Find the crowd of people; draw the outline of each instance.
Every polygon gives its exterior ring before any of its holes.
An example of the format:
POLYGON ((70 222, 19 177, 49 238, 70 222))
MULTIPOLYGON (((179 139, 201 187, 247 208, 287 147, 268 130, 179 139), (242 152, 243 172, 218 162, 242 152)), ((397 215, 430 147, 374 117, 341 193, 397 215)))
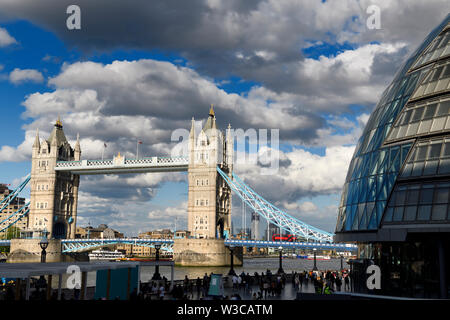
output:
POLYGON ((304 284, 306 285, 313 284, 315 289, 315 293, 320 294, 330 294, 336 291, 342 291, 342 285, 344 285, 344 290, 349 292, 350 288, 350 276, 348 270, 336 271, 327 270, 327 271, 312 271, 304 271, 300 273, 294 273, 292 277, 292 283, 297 292, 302 290, 304 284))
MULTIPOLYGON (((221 297, 224 299, 242 299, 241 295, 254 300, 271 299, 281 296, 288 280, 292 282, 292 287, 295 292, 311 292, 311 285, 315 294, 330 294, 336 291, 350 291, 350 274, 348 270, 334 271, 330 270, 322 271, 305 270, 301 272, 293 272, 289 275, 284 273, 278 274, 274 274, 269 270, 260 274, 256 271, 253 275, 243 272, 231 276, 231 293, 227 290, 228 294, 221 297)), ((170 298, 178 300, 207 299, 211 277, 206 274, 202 278, 190 279, 186 275, 183 281, 176 284, 170 292, 168 283, 163 290, 170 293, 170 298)), ((158 290, 158 286, 154 283, 149 297, 164 298, 158 290)), ((141 293, 145 296, 148 291, 145 286, 141 293)))
MULTIPOLYGON (((348 270, 334 271, 330 270, 322 271, 305 270, 301 272, 293 272, 290 274, 281 273, 274 274, 269 270, 260 274, 256 271, 253 275, 243 272, 228 277, 228 282, 230 280, 231 290, 226 290, 228 294, 219 298, 223 299, 240 300, 242 295, 247 299, 259 300, 266 299, 280 298, 288 280, 292 282, 292 290, 295 292, 306 292, 320 294, 331 294, 336 291, 350 291, 350 274, 348 270)), ((183 281, 177 281, 171 288, 171 283, 164 276, 162 280, 156 281, 151 281, 147 283, 141 283, 140 290, 134 289, 130 295, 130 300, 161 300, 165 299, 186 300, 195 300, 210 299, 209 295, 209 288, 212 276, 205 273, 202 278, 190 279, 186 275, 183 281)), ((46 299, 46 283, 38 283, 43 279, 39 279, 32 284, 33 291, 29 300, 42 300, 46 299)), ((14 294, 13 288, 15 284, 4 284, 0 291, 1 300, 14 300, 14 294)), ((70 299, 79 299, 79 289, 77 288, 70 299)), ((56 291, 51 293, 51 298, 56 299, 56 291)), ((63 292, 62 300, 65 300, 63 292)))

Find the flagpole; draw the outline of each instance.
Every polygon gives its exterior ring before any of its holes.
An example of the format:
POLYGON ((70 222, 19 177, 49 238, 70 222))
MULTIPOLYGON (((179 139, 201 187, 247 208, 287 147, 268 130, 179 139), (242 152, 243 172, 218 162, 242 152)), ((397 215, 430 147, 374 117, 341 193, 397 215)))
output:
POLYGON ((137 140, 136 151, 136 159, 140 158, 139 157, 138 150, 139 143, 139 140, 137 140))
POLYGON ((102 150, 102 155, 101 158, 103 162, 104 156, 104 151, 105 147, 103 145, 102 150))

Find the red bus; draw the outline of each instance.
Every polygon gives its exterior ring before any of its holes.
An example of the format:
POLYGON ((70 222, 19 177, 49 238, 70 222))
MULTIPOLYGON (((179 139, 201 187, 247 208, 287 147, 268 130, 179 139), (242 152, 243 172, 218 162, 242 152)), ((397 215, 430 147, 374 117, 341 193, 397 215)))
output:
POLYGON ((272 241, 281 241, 292 242, 297 241, 297 237, 296 236, 291 234, 287 235, 273 234, 272 239, 272 241))

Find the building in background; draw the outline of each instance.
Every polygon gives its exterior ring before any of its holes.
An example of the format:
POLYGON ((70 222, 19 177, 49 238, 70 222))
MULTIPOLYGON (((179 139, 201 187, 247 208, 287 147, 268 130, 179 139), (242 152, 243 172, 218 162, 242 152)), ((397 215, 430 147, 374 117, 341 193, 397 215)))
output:
MULTIPOLYGON (((25 205, 25 198, 17 197, 0 213, 0 222, 6 219, 14 213, 25 205)), ((28 223, 28 215, 23 217, 14 224, 14 227, 16 227, 20 230, 26 230, 28 223)), ((6 184, 0 184, 0 202, 11 193, 14 191, 10 190, 6 184)), ((0 238, 7 233, 7 228, 0 233, 0 238)), ((18 237, 21 235, 19 234, 16 236, 18 237)))
POLYGON ((254 240, 260 240, 259 224, 260 218, 259 214, 255 212, 252 212, 251 217, 251 239, 254 240))
POLYGON ((432 32, 398 71, 392 83, 388 86, 370 117, 356 147, 348 172, 342 195, 336 227, 335 241, 356 241, 359 245, 358 260, 353 261, 354 290, 362 292, 370 290, 366 287, 367 267, 374 264, 379 266, 381 274, 381 289, 377 290, 380 294, 428 298, 447 298, 450 291, 449 281, 450 275, 450 152, 450 14, 446 19, 432 32))
MULTIPOLYGON (((154 248, 148 247, 129 244, 122 244, 117 246, 117 250, 121 251, 127 256, 146 257, 150 257, 154 256, 156 251, 154 248)), ((174 232, 169 229, 158 229, 156 230, 139 233, 138 238, 143 239, 174 239, 174 232)), ((181 234, 187 235, 186 231, 177 231, 181 234)), ((165 252, 160 252, 161 256, 165 254, 165 252)))
POLYGON ((187 230, 178 230, 174 232, 176 233, 175 234, 174 238, 180 239, 181 238, 189 238, 190 236, 190 232, 187 230))
POLYGON ((77 227, 76 229, 75 238, 88 239, 101 239, 99 238, 107 239, 124 238, 124 234, 109 227, 105 224, 101 224, 96 228, 94 228, 90 226, 86 227, 77 227))

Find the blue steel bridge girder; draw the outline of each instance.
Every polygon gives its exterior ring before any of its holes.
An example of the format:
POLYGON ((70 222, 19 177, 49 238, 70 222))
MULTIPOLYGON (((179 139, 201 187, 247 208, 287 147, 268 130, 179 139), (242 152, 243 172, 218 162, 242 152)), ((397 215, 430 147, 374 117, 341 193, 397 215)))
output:
POLYGON ((225 246, 232 247, 248 247, 271 248, 277 248, 281 247, 284 249, 307 249, 330 250, 353 251, 357 251, 357 245, 352 244, 334 243, 307 242, 297 242, 275 241, 269 241, 247 240, 225 240, 225 246))
POLYGON ((17 188, 6 197, 0 201, 0 212, 1 212, 11 204, 11 203, 25 187, 27 185, 31 178, 31 174, 28 174, 26 177, 17 188))
POLYGON ((143 239, 121 238, 116 239, 68 239, 62 240, 62 253, 77 252, 82 252, 101 247, 120 244, 129 244, 139 246, 149 247, 154 248, 158 244, 161 246, 160 249, 167 252, 173 252, 173 240, 167 239, 143 239))
POLYGON ((260 196, 241 180, 233 173, 231 178, 219 168, 216 168, 218 172, 234 192, 249 206, 256 212, 269 222, 297 236, 299 236, 308 240, 312 239, 313 240, 323 242, 332 242, 333 238, 333 234, 308 225, 284 212, 273 205, 260 196))

